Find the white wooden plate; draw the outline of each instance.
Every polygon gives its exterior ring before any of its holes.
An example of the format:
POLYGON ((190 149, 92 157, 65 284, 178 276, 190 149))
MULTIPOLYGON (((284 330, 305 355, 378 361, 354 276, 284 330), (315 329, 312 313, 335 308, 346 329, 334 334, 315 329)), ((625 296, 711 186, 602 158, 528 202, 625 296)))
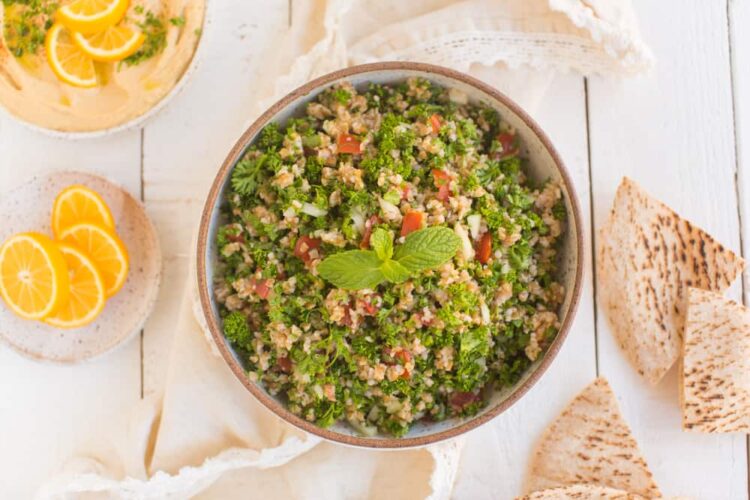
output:
POLYGON ((141 203, 122 188, 99 176, 80 172, 61 172, 36 176, 26 183, 0 197, 0 243, 15 233, 33 231, 51 235, 50 220, 53 202, 59 191, 72 184, 83 184, 100 193, 109 206, 115 219, 117 231, 127 248, 130 256, 130 271, 126 282, 118 294, 109 299, 102 313, 92 324, 76 329, 57 329, 40 322, 25 320, 15 316, 0 299, 0 337, 17 352, 32 359, 63 363, 75 363, 107 352, 129 339, 141 330, 155 303, 161 278, 161 250, 156 232, 141 203))

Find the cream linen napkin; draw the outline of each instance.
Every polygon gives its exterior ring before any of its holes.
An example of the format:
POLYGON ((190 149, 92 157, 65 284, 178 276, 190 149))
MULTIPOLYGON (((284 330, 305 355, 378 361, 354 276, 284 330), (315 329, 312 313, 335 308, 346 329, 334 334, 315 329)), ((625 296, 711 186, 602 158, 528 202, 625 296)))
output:
MULTIPOLYGON (((145 400, 114 433, 95 440, 39 491, 38 498, 126 498, 130 499, 235 498, 298 498, 302 499, 385 498, 449 498, 456 473, 463 441, 457 440, 423 449, 393 452, 365 451, 328 443, 290 427, 255 401, 234 377, 205 335, 191 292, 187 293, 180 311, 164 395, 145 400)), ((652 65, 652 56, 639 37, 629 0, 377 0, 295 0, 293 28, 281 50, 274 53, 278 69, 259 85, 261 98, 255 115, 284 93, 321 74, 352 64, 382 60, 412 60, 439 64, 471 73, 502 89, 531 111, 557 71, 621 75, 640 73, 652 65), (345 22, 355 12, 357 23, 345 22)))

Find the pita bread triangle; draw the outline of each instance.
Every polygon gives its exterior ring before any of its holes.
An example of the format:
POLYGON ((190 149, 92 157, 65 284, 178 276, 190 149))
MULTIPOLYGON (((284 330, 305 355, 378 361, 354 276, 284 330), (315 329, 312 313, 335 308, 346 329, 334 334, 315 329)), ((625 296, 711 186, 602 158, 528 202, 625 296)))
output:
POLYGON ((750 309, 713 292, 690 288, 688 295, 688 309, 685 330, 682 369, 680 379, 684 429, 710 433, 720 433, 735 432, 750 433, 750 309))
POLYGON ((642 496, 606 487, 591 485, 577 484, 574 485, 535 492, 517 498, 516 500, 616 500, 646 500, 642 496))
POLYGON ((621 414, 614 394, 605 378, 598 378, 575 397, 546 430, 531 460, 531 466, 525 489, 527 493, 576 484, 604 486, 649 498, 660 497, 660 492, 631 432, 621 414))
POLYGON ((630 179, 624 178, 618 189, 608 221, 601 230, 597 269, 597 278, 599 299, 612 327, 615 337, 638 372, 653 384, 657 384, 680 356, 687 290, 690 286, 723 292, 744 268, 744 260, 728 250, 706 233, 678 215, 667 206, 651 197, 630 179))

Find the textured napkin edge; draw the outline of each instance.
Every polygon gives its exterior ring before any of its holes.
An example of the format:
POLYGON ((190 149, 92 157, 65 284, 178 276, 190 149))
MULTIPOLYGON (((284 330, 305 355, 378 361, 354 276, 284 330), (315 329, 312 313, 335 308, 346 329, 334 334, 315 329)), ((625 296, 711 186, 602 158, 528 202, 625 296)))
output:
POLYGON ((36 496, 37 499, 62 499, 74 494, 93 493, 107 493, 113 498, 138 500, 177 499, 185 498, 203 491, 226 473, 239 469, 251 467, 263 470, 281 466, 309 451, 320 443, 320 439, 310 436, 304 442, 296 437, 290 437, 277 447, 258 450, 239 448, 231 448, 206 459, 200 466, 184 466, 174 475, 159 470, 146 480, 129 477, 122 480, 104 476, 101 463, 91 458, 82 458, 70 463, 68 469, 77 468, 76 472, 63 473, 50 481, 40 489, 36 496))
POLYGON ((584 75, 633 75, 649 71, 654 65, 654 55, 640 37, 634 17, 629 9, 618 13, 617 19, 608 19, 597 14, 593 7, 580 0, 546 0, 550 10, 565 16, 570 23, 571 32, 557 31, 543 18, 531 17, 528 31, 508 29, 508 20, 483 11, 479 14, 467 8, 465 18, 450 17, 444 20, 438 13, 459 8, 454 5, 411 19, 389 25, 352 44, 347 52, 348 63, 359 64, 388 60, 408 60, 437 64, 468 72, 473 63, 490 67, 501 63, 512 69, 529 68, 536 71, 553 70, 562 73, 576 71, 584 75), (576 28, 587 32, 588 37, 572 33, 576 28), (545 29, 537 31, 534 22, 545 29))
POLYGON ((655 65, 655 57, 652 51, 641 38, 634 26, 619 25, 600 18, 591 7, 580 0, 548 0, 551 9, 564 14, 578 27, 584 29, 590 33, 594 41, 601 43, 607 53, 622 60, 623 69, 630 73, 637 73, 650 70, 655 65))

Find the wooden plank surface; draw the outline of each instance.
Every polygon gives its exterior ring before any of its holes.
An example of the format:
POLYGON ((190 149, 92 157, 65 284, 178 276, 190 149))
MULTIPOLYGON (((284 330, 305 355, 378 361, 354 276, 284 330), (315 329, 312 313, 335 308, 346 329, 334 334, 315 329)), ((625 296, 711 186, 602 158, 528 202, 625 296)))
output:
MULTIPOLYGON (((744 0, 735 0, 729 2, 728 16, 730 24, 730 31, 729 36, 731 61, 735 135, 736 142, 737 190, 739 201, 739 213, 744 254, 748 258, 747 248, 750 235, 750 32, 747 28, 750 24, 750 1, 744 0)), ((746 269, 744 277, 744 305, 750 304, 750 269, 746 269)))
MULTIPOLYGON (((595 225, 599 226, 605 220, 618 184, 624 174, 639 182, 651 193, 712 234, 733 250, 740 251, 740 232, 735 191, 735 157, 727 23, 727 6, 724 1, 676 0, 656 2, 640 0, 635 2, 645 40, 654 51, 658 62, 653 74, 646 77, 622 81, 593 78, 588 85, 590 141, 595 225)), ((672 370, 657 387, 652 387, 639 377, 623 356, 600 309, 597 324, 600 372, 611 381, 625 414, 665 495, 688 495, 696 498, 735 499, 747 497, 747 462, 744 436, 688 434, 681 432, 676 370, 672 370)), ((729 294, 739 298, 739 279, 729 294)))
MULTIPOLYGON (((163 386, 174 320, 184 289, 192 235, 207 187, 226 152, 241 132, 254 101, 253 83, 264 67, 265 49, 278 41, 288 26, 289 2, 279 0, 214 0, 211 30, 207 30, 203 58, 196 74, 178 97, 141 130, 135 130, 100 139, 73 142, 50 138, 0 117, 0 194, 37 170, 80 168, 101 173, 139 195, 142 188, 147 207, 159 230, 165 261, 165 274, 158 305, 143 334, 143 357, 138 339, 99 360, 73 367, 56 367, 29 362, 0 345, 0 428, 12 431, 0 433, 0 498, 26 498, 79 444, 105 425, 110 414, 126 412, 142 394, 158 393, 163 386)), ((534 116, 551 137, 575 179, 586 222, 598 227, 603 221, 621 176, 628 175, 732 248, 740 250, 740 229, 747 235, 750 217, 738 217, 750 213, 750 151, 750 31, 750 2, 746 0, 636 1, 636 8, 644 35, 659 61, 652 75, 626 81, 591 78, 587 89, 580 76, 558 76, 534 116), (738 142, 735 157, 735 120, 738 142)), ((747 498, 747 453, 744 436, 697 436, 680 433, 674 372, 655 389, 641 381, 622 356, 600 311, 596 315, 590 251, 587 257, 586 283, 576 322, 561 353, 537 386, 509 412, 468 436, 454 495, 457 499, 511 498, 519 491, 530 449, 542 430, 572 396, 595 377, 598 369, 610 379, 625 413, 665 494, 712 499, 747 498)), ((739 283, 731 291, 739 298, 739 283)))
POLYGON ((164 383, 174 323, 185 289, 189 258, 192 254, 192 240, 209 186, 229 150, 242 133, 255 103, 254 83, 262 70, 268 46, 278 42, 288 28, 288 3, 275 0, 255 0, 251 2, 221 0, 212 2, 211 26, 205 31, 203 56, 199 62, 199 68, 186 89, 145 130, 143 143, 144 195, 147 207, 158 228, 165 260, 164 280, 156 309, 145 328, 144 341, 144 394, 159 392, 164 383))
MULTIPOLYGON (((58 469, 76 447, 100 429, 105 428, 109 417, 114 414, 128 411, 140 398, 140 339, 136 337, 115 351, 93 361, 73 366, 59 366, 42 364, 25 359, 5 346, 0 344, 0 452, 0 498, 17 499, 30 498, 39 483, 58 469)), ((122 185, 137 197, 140 192, 140 138, 138 130, 94 140, 68 141, 49 137, 20 125, 2 116, 0 122, 0 196, 8 189, 23 182, 37 172, 75 169, 96 172, 122 185)))

